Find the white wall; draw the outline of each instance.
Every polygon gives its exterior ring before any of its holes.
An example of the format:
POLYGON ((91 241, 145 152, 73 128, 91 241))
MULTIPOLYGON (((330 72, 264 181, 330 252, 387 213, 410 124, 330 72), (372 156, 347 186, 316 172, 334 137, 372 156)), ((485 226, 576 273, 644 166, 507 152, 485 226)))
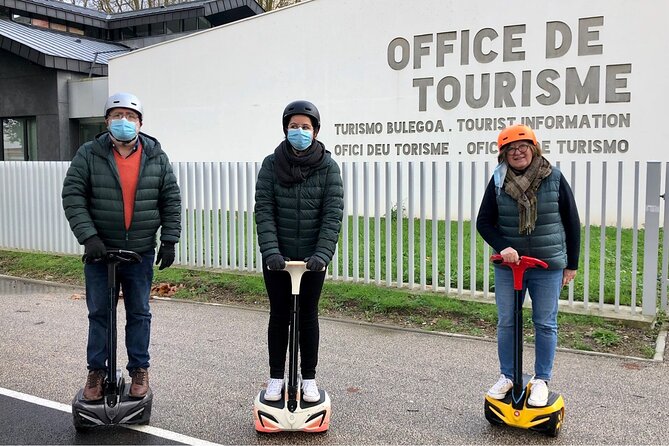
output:
POLYGON ((315 0, 122 55, 110 60, 109 92, 130 91, 141 97, 145 108, 144 131, 158 137, 173 161, 246 160, 260 161, 282 140, 281 115, 284 106, 293 99, 309 99, 319 107, 324 122, 319 137, 340 161, 366 160, 443 161, 477 160, 495 162, 498 129, 514 120, 538 116, 547 121, 577 119, 578 129, 534 127, 550 161, 563 163, 593 161, 626 162, 625 172, 631 176, 633 161, 668 160, 664 143, 669 135, 664 110, 669 94, 664 82, 668 71, 669 35, 664 23, 669 15, 669 2, 662 0, 643 1, 609 0, 545 2, 469 0, 315 0), (558 37, 557 44, 568 50, 561 55, 547 50, 550 22, 571 32, 570 45, 558 37), (473 76, 474 86, 468 89, 475 98, 481 95, 481 78, 490 77, 490 99, 480 105, 466 103, 467 76, 473 76), (496 82, 513 77, 517 84, 508 94, 514 103, 495 104, 496 82), (494 127, 483 130, 468 130, 461 125, 472 119, 493 121, 494 127), (411 122, 434 122, 436 132, 410 132, 411 122), (411 144, 437 145, 441 154, 412 153, 411 144), (581 100, 568 93, 585 81, 589 72, 593 76, 581 100), (344 129, 360 125, 380 130, 373 134, 344 134, 344 129), (436 87, 455 80, 462 86, 460 102, 453 100, 453 89, 436 87), (608 153, 587 150, 598 143, 616 148, 608 153), (408 127, 403 133, 388 132, 389 122, 408 127), (600 115, 614 116, 606 127, 597 124, 600 115), (390 43, 394 41, 409 44, 407 54, 390 43), (377 145, 389 154, 369 154, 368 149, 377 145), (478 52, 474 49, 477 34, 484 37, 478 52), (441 66, 438 48, 446 48, 441 66), (574 144, 585 144, 584 150, 573 151, 574 144), (451 47, 437 45, 442 36, 451 47), (577 73, 579 79, 566 80, 570 73, 577 73), (554 70, 554 79, 543 70, 554 70))

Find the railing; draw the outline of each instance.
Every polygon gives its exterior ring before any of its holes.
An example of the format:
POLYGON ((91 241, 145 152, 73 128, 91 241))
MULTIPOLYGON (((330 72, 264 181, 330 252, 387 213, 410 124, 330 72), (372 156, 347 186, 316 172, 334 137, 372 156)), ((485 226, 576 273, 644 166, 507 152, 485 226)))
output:
MULTIPOLYGON (((342 162, 341 167, 345 188, 345 213, 338 250, 328 272, 334 279, 439 292, 490 300, 492 277, 488 259, 491 252, 471 225, 494 165, 474 162, 427 162, 342 162)), ((583 227, 581 265, 576 282, 563 291, 564 304, 638 315, 640 303, 643 315, 654 315, 658 307, 666 311, 669 238, 662 235, 669 225, 669 209, 666 199, 661 206, 660 195, 669 196, 669 163, 650 162, 633 164, 633 175, 625 174, 627 166, 622 163, 571 163, 560 166, 574 190, 583 227), (665 177, 663 193, 661 189, 663 168, 665 177), (631 227, 624 227, 624 221, 632 221, 631 227), (612 222, 608 227, 599 222, 612 222)), ((253 162, 186 162, 173 164, 182 194, 182 238, 178 246, 176 263, 189 266, 256 272, 261 270, 253 216, 255 184, 260 164, 253 162)), ((71 233, 62 209, 60 194, 69 162, 0 162, 0 248, 71 254, 83 252, 71 233)))

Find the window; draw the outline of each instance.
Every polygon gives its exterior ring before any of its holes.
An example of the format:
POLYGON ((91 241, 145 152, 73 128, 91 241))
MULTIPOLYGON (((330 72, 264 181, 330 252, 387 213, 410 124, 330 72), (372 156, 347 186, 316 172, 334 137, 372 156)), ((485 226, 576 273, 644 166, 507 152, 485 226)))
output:
POLYGON ((184 19, 184 26, 183 30, 186 31, 192 31, 197 30, 197 18, 186 18, 188 19, 184 19))
POLYGON ((150 25, 150 35, 152 36, 165 34, 165 23, 163 22, 158 22, 160 23, 155 23, 150 25))
POLYGON ((172 20, 166 22, 166 33, 168 34, 179 33, 182 31, 181 24, 182 26, 181 20, 172 20))
POLYGON ((125 27, 121 29, 121 40, 125 40, 135 38, 136 36, 135 32, 133 27, 125 27))
POLYGON ((137 37, 145 37, 149 36, 149 27, 148 23, 143 25, 139 25, 135 27, 135 33, 137 37))
POLYGON ((85 34, 83 29, 78 28, 70 26, 68 26, 66 30, 70 33, 79 35, 84 36, 85 34))
POLYGON ((107 129, 104 120, 97 118, 92 118, 90 119, 85 119, 79 120, 79 130, 78 134, 79 140, 79 145, 94 139, 96 135, 103 132, 107 129))
MULTIPOLYGON (((98 28, 97 28, 90 26, 85 26, 84 29, 84 34, 85 36, 94 38, 99 39, 105 39, 103 31, 98 28)), ((71 30, 71 32, 76 32, 72 30, 71 30)), ((117 30, 112 30, 115 31, 117 30)), ((117 35, 118 37, 118 32, 117 35)))
POLYGON ((2 149, 0 152, 0 160, 9 161, 24 161, 37 159, 37 140, 36 117, 28 117, 26 118, 6 118, 2 119, 2 149))
POLYGON ((57 30, 55 31, 67 32, 68 28, 66 24, 65 24, 50 22, 49 25, 50 29, 57 30))
POLYGON ((209 21, 204 17, 199 17, 198 20, 198 29, 206 29, 211 28, 211 25, 209 21))
POLYGON ((50 21, 41 19, 33 18, 31 21, 32 25, 35 26, 43 28, 49 28, 49 22, 50 21))
POLYGON ((24 23, 22 24, 30 25, 31 23, 31 19, 28 17, 24 17, 17 14, 12 14, 12 21, 19 23, 24 23))

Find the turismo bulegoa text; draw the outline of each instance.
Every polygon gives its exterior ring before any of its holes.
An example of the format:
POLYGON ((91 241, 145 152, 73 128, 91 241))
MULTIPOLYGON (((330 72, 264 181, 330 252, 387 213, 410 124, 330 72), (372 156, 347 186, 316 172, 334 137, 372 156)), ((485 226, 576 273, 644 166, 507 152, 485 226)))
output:
MULTIPOLYGON (((456 131, 463 132, 498 131, 509 125, 519 122, 536 129, 583 129, 630 128, 631 116, 628 112, 618 114, 598 114, 543 116, 537 116, 481 118, 456 118, 456 131)), ((446 130, 442 120, 399 121, 375 122, 334 123, 334 128, 336 136, 350 136, 391 134, 443 133, 452 129, 446 130)), ((449 155, 449 142, 440 142, 404 143, 366 143, 335 144, 334 153, 339 156, 424 155, 449 155)), ((625 139, 602 140, 598 139, 558 139, 553 142, 545 140, 541 142, 544 153, 550 153, 552 148, 556 148, 558 153, 581 154, 600 154, 626 153, 629 149, 629 142, 625 139)), ((497 146, 495 141, 471 141, 466 144, 466 154, 497 154, 497 146)))

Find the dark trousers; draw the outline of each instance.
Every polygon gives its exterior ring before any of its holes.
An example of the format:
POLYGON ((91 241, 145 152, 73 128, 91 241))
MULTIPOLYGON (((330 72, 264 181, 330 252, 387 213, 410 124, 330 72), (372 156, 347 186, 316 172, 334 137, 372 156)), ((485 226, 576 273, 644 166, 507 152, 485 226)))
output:
MULTIPOLYGON (((289 325, 291 317, 291 303, 292 299, 290 275, 284 271, 269 271, 263 264, 263 275, 270 303, 270 315, 268 329, 268 342, 270 373, 270 378, 283 379, 289 338, 289 325)), ((325 277, 325 272, 316 272, 306 271, 302 277, 300 288, 299 303, 299 334, 300 364, 302 379, 315 379, 316 369, 318 358, 319 336, 318 304, 325 277)))
MULTIPOLYGON (((149 367, 149 349, 151 316, 149 305, 150 290, 152 282, 154 253, 153 251, 142 256, 141 264, 120 264, 117 268, 117 279, 123 292, 126 314, 125 339, 128 358, 127 370, 149 367)), ((107 282, 107 264, 86 264, 84 268, 86 287, 86 299, 88 310, 89 327, 87 351, 88 369, 105 369, 108 355, 107 348, 107 337, 109 294, 109 290, 107 282)), ((118 284, 116 290, 117 294, 119 290, 118 284)))

